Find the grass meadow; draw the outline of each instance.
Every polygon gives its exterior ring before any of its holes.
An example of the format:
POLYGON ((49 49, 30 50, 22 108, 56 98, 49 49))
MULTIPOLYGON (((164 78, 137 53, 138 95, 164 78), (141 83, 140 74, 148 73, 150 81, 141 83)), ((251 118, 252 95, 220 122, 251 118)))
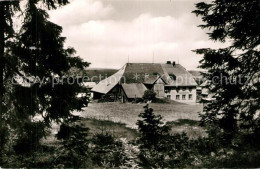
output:
MULTIPOLYGON (((107 103, 90 103, 89 106, 84 109, 85 110, 79 113, 75 113, 85 118, 92 118, 100 120, 107 120, 115 122, 118 122, 126 124, 126 127, 133 128, 137 128, 136 123, 139 118, 138 116, 142 111, 143 113, 143 107, 145 104, 120 103, 118 103, 114 102, 111 102, 107 103)), ((186 119, 198 121, 199 119, 199 115, 202 111, 202 105, 198 104, 194 105, 182 104, 168 104, 152 103, 151 102, 150 107, 154 109, 154 113, 163 116, 163 120, 164 122, 171 121, 175 121, 181 119, 186 119)))
MULTIPOLYGON (((103 132, 107 132, 111 133, 114 137, 119 138, 126 138, 129 140, 134 140, 138 135, 137 127, 136 123, 139 118, 138 115, 143 112, 143 108, 144 104, 120 103, 112 102, 106 103, 91 103, 81 112, 74 112, 73 115, 80 115, 82 118, 79 123, 88 128, 91 136, 92 135, 103 132)), ((186 132, 190 139, 200 137, 206 136, 205 130, 199 126, 199 113, 201 113, 203 108, 201 104, 191 105, 173 102, 169 104, 149 103, 150 107, 154 109, 154 113, 163 116, 163 121, 168 124, 171 128, 171 133, 179 133, 186 132)), ((41 141, 49 145, 53 144, 56 145, 57 143, 56 139, 54 139, 55 135, 59 130, 59 125, 53 124, 49 136, 45 139, 41 141)))
MULTIPOLYGON (((81 121, 87 126, 95 131, 99 131, 109 130, 109 132, 113 132, 116 136, 125 136, 130 138, 134 138, 137 136, 136 131, 137 127, 136 123, 139 118, 138 115, 143 112, 143 108, 144 104, 120 103, 112 102, 107 103, 90 103, 88 107, 85 108, 83 112, 75 113, 79 115, 85 119, 81 121), (125 134, 125 132, 129 132, 131 134, 125 134)), ((201 104, 192 105, 175 103, 168 104, 150 103, 150 107, 154 109, 154 113, 163 116, 163 121, 171 126, 172 130, 170 131, 173 133, 177 133, 186 132, 190 138, 195 138, 199 136, 206 136, 204 129, 198 125, 199 117, 199 113, 201 113, 203 108, 201 104)))

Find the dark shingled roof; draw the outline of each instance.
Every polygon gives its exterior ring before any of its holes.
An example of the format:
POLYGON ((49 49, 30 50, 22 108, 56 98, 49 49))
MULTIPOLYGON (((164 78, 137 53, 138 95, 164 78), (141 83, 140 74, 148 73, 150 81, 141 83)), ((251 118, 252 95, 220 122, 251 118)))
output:
POLYGON ((154 76, 161 75, 164 73, 162 68, 160 64, 158 63, 127 63, 124 75, 125 81, 127 83, 144 83, 145 79, 151 76, 151 77, 154 76))
POLYGON ((160 76, 156 75, 151 75, 147 76, 144 80, 144 84, 154 84, 159 78, 160 80, 160 76))
POLYGON ((143 85, 145 84, 139 83, 132 83, 128 84, 122 84, 122 87, 125 93, 128 98, 142 98, 144 94, 144 92, 148 89, 143 85))
POLYGON ((170 82, 168 81, 169 84, 167 85, 180 86, 197 86, 197 84, 193 77, 184 67, 179 64, 172 65, 170 64, 161 64, 165 73, 169 75, 173 74, 174 75, 176 76, 176 80, 171 80, 170 82))

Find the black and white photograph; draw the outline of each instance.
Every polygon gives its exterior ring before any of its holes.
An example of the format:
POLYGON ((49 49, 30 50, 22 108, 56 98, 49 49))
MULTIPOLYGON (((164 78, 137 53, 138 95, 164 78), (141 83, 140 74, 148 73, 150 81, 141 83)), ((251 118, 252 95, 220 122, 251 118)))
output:
POLYGON ((0 168, 82 168, 97 169, 108 168, 129 169, 200 168, 260 168, 260 0, 0 0, 0 168))

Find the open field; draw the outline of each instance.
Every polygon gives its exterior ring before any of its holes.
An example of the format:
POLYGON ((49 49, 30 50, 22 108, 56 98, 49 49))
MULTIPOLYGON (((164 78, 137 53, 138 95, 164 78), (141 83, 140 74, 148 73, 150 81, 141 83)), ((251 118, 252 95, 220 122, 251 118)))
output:
MULTIPOLYGON (((103 131, 102 127, 110 132, 115 134, 118 138, 119 136, 126 137, 129 139, 133 139, 137 136, 136 131, 137 127, 136 123, 139 118, 138 116, 143 110, 143 106, 146 104, 118 103, 90 103, 88 107, 84 111, 80 113, 74 113, 86 118, 82 122, 91 129, 94 129, 93 133, 103 131), (113 123, 109 123, 110 120, 113 123), (129 132, 127 134, 123 132, 129 132)), ((194 105, 181 104, 177 103, 167 104, 161 104, 153 103, 149 106, 154 109, 154 114, 159 114, 163 116, 163 121, 171 126, 171 133, 180 133, 185 132, 191 138, 196 138, 200 136, 204 137, 206 134, 203 128, 198 125, 199 115, 202 111, 202 105, 198 104, 194 105)))
MULTIPOLYGON (((88 107, 87 106, 83 112, 76 112, 73 114, 83 117, 80 121, 84 126, 90 129, 90 135, 103 132, 109 132, 117 138, 122 137, 132 140, 136 138, 138 135, 136 123, 139 118, 138 115, 143 111, 143 107, 145 104, 118 103, 112 102, 110 103, 90 103, 88 107)), ((170 104, 165 104, 151 103, 150 107, 154 109, 154 114, 159 114, 163 116, 163 121, 171 126, 171 133, 177 133, 186 132, 190 138, 196 138, 200 136, 206 136, 204 129, 198 126, 199 112, 202 112, 202 105, 197 104, 193 105, 181 104, 174 102, 170 104)), ((49 144, 55 140, 54 135, 59 131, 59 125, 54 124, 50 135, 47 139, 43 140, 49 144)))
MULTIPOLYGON (((115 122, 118 122, 126 124, 126 127, 133 128, 137 128, 136 123, 139 118, 138 116, 142 111, 143 113, 143 107, 145 104, 118 103, 117 103, 90 103, 88 107, 86 107, 84 111, 79 113, 75 113, 75 114, 79 114, 83 117, 87 118, 91 118, 103 120, 107 120, 115 122)), ((198 121, 199 119, 199 113, 202 112, 202 105, 196 104, 198 105, 176 104, 162 104, 152 103, 151 102, 150 107, 154 109, 154 113, 162 115, 163 117, 164 122, 171 121, 175 121, 179 119, 188 119, 198 121)))

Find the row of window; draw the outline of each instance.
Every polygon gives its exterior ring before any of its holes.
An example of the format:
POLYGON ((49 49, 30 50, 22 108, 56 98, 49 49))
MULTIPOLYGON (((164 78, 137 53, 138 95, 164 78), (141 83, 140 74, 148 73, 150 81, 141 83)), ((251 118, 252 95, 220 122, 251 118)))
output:
MULTIPOLYGON (((192 100, 192 94, 189 94, 188 97, 189 100, 192 100)), ((180 95, 176 95, 176 100, 180 100, 180 95)), ((182 95, 182 100, 186 100, 186 95, 182 95)))
MULTIPOLYGON (((189 100, 192 100, 192 94, 189 94, 188 97, 189 100)), ((176 100, 180 100, 180 95, 176 95, 176 100)), ((186 100, 186 95, 182 95, 182 100, 186 100)), ((171 95, 167 95, 167 98, 170 99, 171 97, 171 95)))

